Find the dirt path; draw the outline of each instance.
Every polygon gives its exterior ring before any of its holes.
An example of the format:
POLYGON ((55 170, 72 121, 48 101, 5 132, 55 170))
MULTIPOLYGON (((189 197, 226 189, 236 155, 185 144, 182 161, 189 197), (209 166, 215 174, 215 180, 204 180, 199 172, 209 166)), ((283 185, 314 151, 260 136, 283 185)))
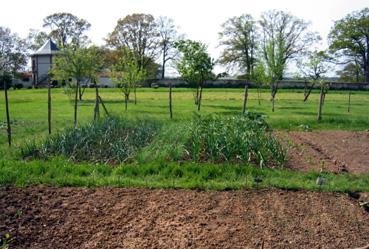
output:
POLYGON ((321 170, 339 173, 345 172, 356 173, 369 173, 369 132, 330 131, 315 131, 313 132, 278 132, 277 135, 281 140, 285 147, 289 147, 287 167, 300 170, 321 170))
POLYGON ((54 188, 41 186, 24 188, 0 188, 0 232, 10 231, 12 237, 11 248, 164 248, 260 248, 263 243, 265 248, 353 248, 369 244, 369 214, 360 207, 357 201, 344 194, 326 193, 316 193, 303 191, 291 192, 279 190, 263 190, 224 192, 211 192, 180 190, 157 190, 110 188, 89 189, 85 188, 54 188))

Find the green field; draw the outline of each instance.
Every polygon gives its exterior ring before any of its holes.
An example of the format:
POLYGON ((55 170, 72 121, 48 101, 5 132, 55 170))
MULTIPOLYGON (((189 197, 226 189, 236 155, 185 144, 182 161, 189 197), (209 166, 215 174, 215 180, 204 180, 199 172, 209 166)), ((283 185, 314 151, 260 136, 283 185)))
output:
MULTIPOLYGON (((250 165, 217 164, 209 163, 199 165, 189 162, 170 162, 160 159, 149 162, 137 161, 113 169, 109 166, 84 163, 76 164, 60 157, 45 161, 41 160, 25 161, 20 158, 20 148, 31 141, 42 142, 47 136, 47 89, 36 90, 10 90, 9 95, 14 145, 10 150, 7 145, 3 93, 0 97, 0 132, 0 184, 15 184, 19 185, 36 184, 43 184, 75 186, 97 186, 108 185, 119 186, 229 189, 246 187, 272 187, 301 189, 318 189, 314 182, 318 173, 308 173, 294 172, 282 169, 263 169, 250 165), (258 177, 263 177, 263 182, 257 185, 254 180, 258 177)), ((256 89, 250 89, 247 107, 247 111, 260 113, 266 116, 266 120, 274 130, 367 130, 369 126, 369 92, 353 91, 351 97, 351 112, 347 113, 348 91, 331 91, 327 94, 321 123, 316 121, 319 94, 315 90, 305 104, 303 100, 303 90, 280 90, 276 97, 275 113, 271 112, 270 94, 268 90, 263 90, 261 96, 261 105, 258 104, 256 89)), ((174 127, 179 124, 184 125, 192 119, 196 112, 193 95, 191 89, 173 89, 173 120, 169 120, 168 97, 168 89, 138 89, 137 96, 138 102, 135 106, 131 97, 127 113, 124 109, 123 95, 116 89, 101 89, 101 95, 109 112, 116 116, 131 118, 152 118, 174 127)), ((222 115, 236 115, 242 112, 243 89, 204 89, 201 114, 215 113, 222 115)), ((73 105, 71 99, 60 89, 52 89, 52 129, 55 134, 73 125, 73 105)), ((364 175, 360 176, 344 175, 338 176, 327 174, 330 184, 322 188, 326 190, 343 191, 354 190, 369 191, 369 177, 364 175)), ((92 121, 94 104, 94 89, 87 89, 83 99, 79 104, 78 117, 79 124, 82 125, 92 121)))

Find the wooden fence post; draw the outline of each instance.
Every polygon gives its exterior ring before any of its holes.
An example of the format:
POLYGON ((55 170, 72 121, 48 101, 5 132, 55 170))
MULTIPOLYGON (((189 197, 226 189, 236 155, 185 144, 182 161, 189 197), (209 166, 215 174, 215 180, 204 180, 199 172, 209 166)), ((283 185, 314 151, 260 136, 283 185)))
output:
POLYGON ((243 103, 243 108, 242 113, 245 114, 246 110, 246 106, 248 95, 248 84, 245 84, 244 94, 243 103))
POLYGON ((6 111, 7 127, 8 143, 10 147, 12 142, 11 131, 11 126, 10 121, 9 108, 8 97, 7 86, 7 82, 5 78, 4 81, 4 89, 5 97, 6 111))
POLYGON ((51 134, 51 83, 49 79, 48 86, 48 133, 51 134))
POLYGON ((169 106, 170 116, 171 120, 173 118, 172 107, 172 85, 173 84, 169 83, 169 106))

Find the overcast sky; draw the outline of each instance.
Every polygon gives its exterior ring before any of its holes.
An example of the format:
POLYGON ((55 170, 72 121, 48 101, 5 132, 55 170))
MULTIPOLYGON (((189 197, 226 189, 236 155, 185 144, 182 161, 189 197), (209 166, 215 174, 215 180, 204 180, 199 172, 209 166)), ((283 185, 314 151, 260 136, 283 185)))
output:
POLYGON ((58 12, 69 12, 81 18, 88 20, 92 25, 88 35, 95 44, 100 45, 104 44, 103 40, 114 28, 118 19, 133 13, 150 13, 156 17, 161 15, 171 17, 179 27, 181 32, 185 34, 187 38, 202 41, 208 45, 209 51, 214 58, 218 57, 220 49, 218 47, 218 34, 221 30, 220 25, 231 17, 243 14, 250 14, 257 20, 263 11, 274 9, 286 11, 311 23, 310 30, 319 32, 324 40, 322 47, 326 46, 326 37, 335 20, 338 20, 354 10, 359 10, 365 7, 369 7, 369 0, 252 0, 215 0, 211 1, 197 0, 111 0, 98 1, 64 0, 59 1, 47 0, 2 0, 1 4, 0 25, 9 28, 23 37, 27 36, 29 29, 41 29, 43 17, 58 12))

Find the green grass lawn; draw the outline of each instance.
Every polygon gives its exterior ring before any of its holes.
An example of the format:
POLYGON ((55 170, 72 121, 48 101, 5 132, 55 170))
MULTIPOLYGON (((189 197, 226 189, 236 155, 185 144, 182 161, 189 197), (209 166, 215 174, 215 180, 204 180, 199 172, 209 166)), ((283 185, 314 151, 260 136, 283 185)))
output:
MULTIPOLYGON (((248 187, 274 187, 300 189, 316 189, 315 180, 317 173, 305 173, 280 170, 261 169, 251 165, 220 165, 216 164, 196 165, 189 163, 179 166, 181 163, 160 161, 130 163, 113 169, 109 166, 87 164, 77 165, 63 158, 57 158, 46 161, 20 161, 19 148, 29 141, 42 141, 47 135, 47 89, 35 90, 9 90, 9 96, 14 144, 13 148, 8 149, 6 139, 4 92, 0 92, 0 184, 16 184, 20 185, 35 184, 102 186, 100 185, 151 187, 176 187, 222 189, 248 187), (264 179, 260 186, 256 186, 253 179, 262 173, 264 179), (184 171, 178 177, 170 173, 172 168, 179 168, 184 171), (137 173, 118 174, 126 170, 137 173), (202 177, 208 174, 212 177, 202 177), (164 163, 168 167, 161 167, 164 163), (100 171, 108 173, 99 174, 100 171)), ((319 93, 314 91, 307 102, 303 103, 303 90, 280 90, 276 97, 275 113, 271 112, 270 94, 268 90, 263 90, 261 96, 261 105, 258 104, 256 89, 250 89, 247 107, 248 111, 262 113, 272 128, 279 130, 302 130, 306 129, 321 130, 367 130, 369 126, 369 92, 353 91, 351 97, 351 112, 347 113, 348 91, 331 91, 327 94, 321 123, 316 121, 319 93)), ((108 109, 112 114, 129 118, 141 117, 148 118, 152 117, 168 124, 188 123, 196 112, 192 89, 173 89, 173 120, 169 120, 168 99, 168 89, 138 89, 137 96, 138 104, 129 103, 127 113, 124 109, 123 95, 116 89, 101 89, 101 95, 108 109)), ((233 115, 242 112, 243 89, 204 89, 201 114, 215 113, 223 115, 233 115)), ((53 89, 52 116, 52 128, 53 134, 73 125, 73 105, 71 99, 60 89, 53 89)), ((322 188, 327 190, 342 191, 355 190, 368 191, 368 176, 334 175, 326 175, 330 180, 328 185, 322 188)), ((94 89, 87 89, 83 101, 79 103, 78 121, 80 125, 93 121, 94 89)))

